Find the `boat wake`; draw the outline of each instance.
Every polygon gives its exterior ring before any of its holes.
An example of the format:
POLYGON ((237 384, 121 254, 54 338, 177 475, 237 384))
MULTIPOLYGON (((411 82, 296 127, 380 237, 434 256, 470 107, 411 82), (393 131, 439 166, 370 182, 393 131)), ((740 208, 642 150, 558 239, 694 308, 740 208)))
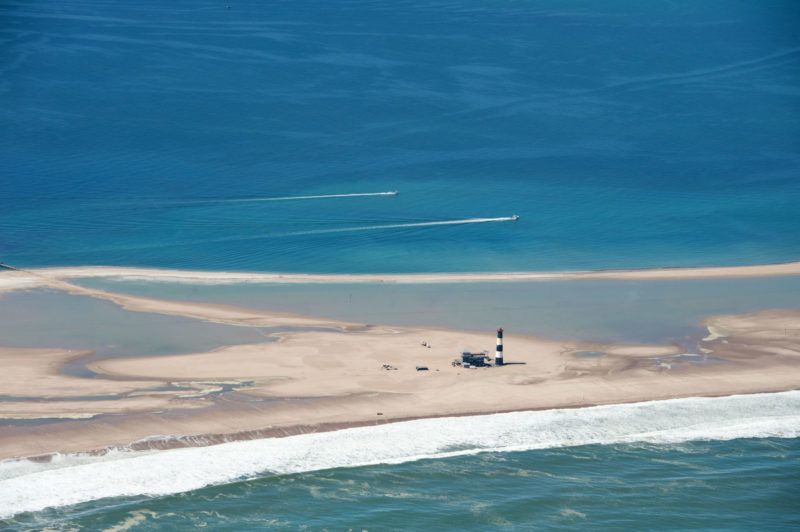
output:
POLYGON ((506 222, 519 220, 518 216, 514 215, 507 217, 485 218, 475 218, 451 220, 439 221, 419 222, 362 226, 343 228, 337 228, 313 230, 284 233, 280 236, 307 235, 337 233, 379 230, 409 228, 432 227, 438 226, 459 225, 486 223, 506 222))
MULTIPOLYGON (((434 221, 382 224, 321 229, 281 232, 264 233, 249 235, 240 235, 212 238, 207 238, 188 241, 179 241, 171 242, 170 246, 193 246, 220 243, 265 240, 273 238, 284 238, 298 236, 306 236, 319 235, 400 229, 477 224, 515 221, 519 219, 518 214, 513 216, 490 218, 474 218, 434 221)), ((145 250, 163 247, 164 243, 154 244, 123 246, 111 246, 100 248, 94 250, 113 251, 128 251, 145 250)))
POLYGON ((277 201, 290 201, 309 200, 326 199, 345 198, 364 197, 387 196, 396 196, 400 193, 397 191, 389 191, 385 192, 353 193, 317 195, 284 196, 282 197, 261 197, 234 199, 227 199, 217 200, 213 202, 228 203, 264 202, 277 201))
POLYGON ((435 459, 486 452, 520 451, 592 444, 616 444, 634 442, 666 444, 697 440, 727 440, 739 438, 800 437, 800 390, 780 393, 745 395, 716 398, 690 398, 609 406, 419 420, 278 438, 232 442, 206 447, 143 452, 119 450, 101 456, 73 455, 58 456, 48 463, 17 460, 0 462, 0 519, 24 512, 75 504, 108 497, 167 495, 259 476, 297 473, 335 468, 399 463, 423 459, 435 459))
POLYGON ((253 197, 241 198, 212 198, 202 199, 172 200, 165 200, 158 202, 158 205, 193 206, 240 203, 281 202, 296 201, 352 198, 371 197, 394 196, 399 195, 399 191, 386 191, 382 192, 347 193, 329 194, 307 195, 283 196, 253 197))

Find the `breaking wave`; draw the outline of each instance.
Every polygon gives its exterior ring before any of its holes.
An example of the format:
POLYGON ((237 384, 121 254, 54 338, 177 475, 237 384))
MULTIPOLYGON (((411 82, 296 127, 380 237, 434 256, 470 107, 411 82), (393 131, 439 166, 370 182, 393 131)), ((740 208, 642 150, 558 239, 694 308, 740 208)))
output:
POLYGON ((696 440, 723 440, 770 437, 791 438, 800 436, 800 390, 780 393, 744 395, 715 398, 690 398, 595 407, 420 420, 279 438, 233 442, 206 447, 144 452, 117 450, 102 456, 60 455, 48 464, 20 460, 0 462, 0 519, 23 512, 68 505, 109 497, 146 495, 161 496, 258 476, 296 473, 335 468, 399 463, 423 459, 442 458, 486 452, 507 452, 595 444, 615 444, 633 442, 665 444, 696 440))

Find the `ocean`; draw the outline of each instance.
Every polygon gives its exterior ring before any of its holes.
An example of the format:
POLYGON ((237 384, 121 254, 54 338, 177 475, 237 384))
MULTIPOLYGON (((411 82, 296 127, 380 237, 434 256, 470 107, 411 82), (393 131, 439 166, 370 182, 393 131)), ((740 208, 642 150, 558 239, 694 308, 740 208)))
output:
MULTIPOLYGON (((795 1, 433 1, 94 1, 3 1, 0 7, 0 262, 19 266, 110 265, 192 269, 336 273, 557 270, 758 264, 797 260, 800 250, 800 7, 795 1)), ((62 456, 49 463, 0 462, 0 529, 146 530, 151 529, 520 529, 795 530, 800 528, 800 425, 797 392, 741 398, 687 399, 642 405, 462 418, 152 453, 115 452, 103 457, 62 456)), ((756 310, 768 304, 796 308, 797 279, 693 283, 536 285, 474 288, 480 297, 495 298, 491 316, 502 321, 521 307, 529 318, 516 330, 571 338, 577 328, 600 340, 697 338, 696 317, 708 312, 756 310)), ((235 300, 269 309, 276 300, 297 311, 371 316, 411 325, 425 304, 432 322, 476 328, 486 316, 451 312, 471 294, 442 287, 360 287, 354 301, 347 286, 326 289, 316 301, 311 287, 207 288, 132 283, 115 285, 130 292, 164 291, 186 299, 235 300), (398 306, 380 309, 376 303, 388 290, 398 306)), ((215 325, 117 315, 106 303, 84 302, 75 307, 103 327, 90 337, 110 355, 132 347, 144 354, 208 347, 254 334, 215 325)), ((46 320, 73 301, 62 294, 27 293, 3 306, 3 344, 31 342, 26 308, 46 320)), ((77 312, 42 341, 85 348, 77 312)))
POLYGON ((52 527, 72 529, 240 529, 444 529, 617 528, 652 529, 791 530, 800 523, 796 495, 800 472, 800 391, 717 398, 693 398, 585 408, 412 421, 283 438, 234 442, 207 447, 151 452, 116 452, 103 456, 58 456, 50 463, 0 463, 0 525, 15 529, 52 527))
POLYGON ((269 476, 157 498, 129 497, 24 515, 4 524, 10 528, 35 529, 46 526, 77 530, 193 530, 199 528, 218 530, 308 529, 317 530, 488 530, 642 529, 653 530, 796 530, 800 525, 797 511, 796 488, 800 480, 795 463, 800 459, 799 439, 764 438, 695 442, 667 445, 637 444, 594 445, 557 449, 498 453, 359 468, 342 468, 302 474, 269 476))
POLYGON ((800 10, 796 2, 690 1, 659 2, 523 1, 279 2, 229 1, 126 2, 5 1, 0 8, 0 122, 0 260, 23 267, 85 264, 305 272, 397 272, 546 270, 749 264, 795 260, 800 254, 800 97, 800 10), (232 200, 389 191, 399 195, 246 202, 232 200), (514 216, 519 221, 427 226, 433 222, 514 216))

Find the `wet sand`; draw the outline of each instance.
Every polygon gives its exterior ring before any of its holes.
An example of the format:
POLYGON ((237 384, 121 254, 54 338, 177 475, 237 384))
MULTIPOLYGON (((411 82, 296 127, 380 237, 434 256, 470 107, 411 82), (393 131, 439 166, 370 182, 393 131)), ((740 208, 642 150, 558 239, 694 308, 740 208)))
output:
POLYGON ((183 396, 203 390, 202 384, 188 385, 182 390, 164 391, 165 381, 161 379, 146 380, 136 379, 91 379, 61 374, 60 370, 66 364, 82 357, 89 356, 89 352, 54 349, 35 349, 0 347, 0 364, 4 370, 0 374, 0 419, 85 418, 103 414, 118 414, 145 411, 154 411, 176 407, 193 408, 203 406, 198 402, 184 401, 183 396))
MULTIPOLYGON (((89 362, 92 378, 62 375, 62 366, 85 354, 56 349, 0 349, 4 371, 0 377, 0 417, 18 421, 0 428, 0 458, 34 456, 57 452, 94 452, 116 446, 140 448, 206 444, 233 439, 274 436, 417 418, 608 404, 694 396, 710 396, 790 390, 800 387, 800 311, 764 311, 751 314, 709 317, 704 324, 709 332, 698 353, 685 354, 680 346, 610 344, 509 335, 506 340, 506 366, 475 369, 455 368, 451 363, 462 350, 494 352, 493 334, 413 327, 388 327, 213 304, 162 300, 82 287, 64 280, 93 275, 142 275, 142 269, 74 268, 30 272, 0 271, 0 287, 10 290, 43 287, 110 301, 129 311, 170 315, 246 327, 297 327, 305 329, 271 334, 263 343, 229 346, 212 351, 176 355, 116 358, 89 362), (36 419, 73 418, 39 425, 36 419)), ((487 274, 493 281, 504 275, 555 275, 559 278, 673 278, 677 277, 787 275, 797 273, 800 263, 757 267, 552 274, 487 274)), ((346 276, 348 282, 384 279, 443 280, 437 276, 346 276)), ((186 272, 152 272, 172 280, 186 272)), ((225 273, 193 272, 217 281, 225 273)), ((265 274, 239 274, 263 280, 265 274)), ((443 277, 465 281, 461 274, 443 277)))
POLYGON ((55 452, 97 451, 114 446, 140 448, 206 444, 233 439, 273 436, 424 417, 461 415, 619 403, 692 396, 711 396, 788 390, 800 387, 800 311, 767 311, 747 315, 711 317, 704 323, 710 332, 700 353, 684 354, 681 346, 605 344, 508 335, 506 342, 506 366, 475 369, 456 368, 450 364, 462 349, 494 351, 494 335, 450 330, 372 326, 214 305, 157 300, 83 288, 56 279, 51 286, 74 293, 111 300, 129 310, 177 315, 244 326, 297 325, 312 326, 317 329, 273 334, 278 341, 225 347, 211 352, 151 357, 114 358, 89 363, 96 378, 60 376, 59 368, 76 355, 67 351, 4 349, 0 354, 8 371, 0 377, 0 396, 26 396, 26 401, 6 401, 4 417, 17 419, 66 416, 97 416, 44 425, 5 425, 0 432, 0 458, 40 455, 55 452), (83 400, 88 396, 116 394, 118 399, 83 400), (237 391, 211 394, 224 382, 237 391), (580 357, 582 351, 596 352, 598 356, 580 357))

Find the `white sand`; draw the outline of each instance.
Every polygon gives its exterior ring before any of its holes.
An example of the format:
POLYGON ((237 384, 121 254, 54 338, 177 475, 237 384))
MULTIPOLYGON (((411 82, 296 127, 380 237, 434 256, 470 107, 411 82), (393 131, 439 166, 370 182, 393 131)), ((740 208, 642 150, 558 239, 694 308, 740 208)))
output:
POLYGON ((243 283, 248 282, 271 283, 436 283, 557 280, 603 279, 632 280, 680 279, 783 276, 800 275, 800 262, 746 266, 707 267, 695 268, 667 268, 620 270, 547 272, 530 271, 522 272, 387 274, 314 274, 200 271, 96 266, 31 269, 29 274, 22 272, 0 272, 0 290, 23 286, 21 282, 30 285, 47 284, 45 278, 62 280, 97 277, 139 279, 199 283, 243 283))

